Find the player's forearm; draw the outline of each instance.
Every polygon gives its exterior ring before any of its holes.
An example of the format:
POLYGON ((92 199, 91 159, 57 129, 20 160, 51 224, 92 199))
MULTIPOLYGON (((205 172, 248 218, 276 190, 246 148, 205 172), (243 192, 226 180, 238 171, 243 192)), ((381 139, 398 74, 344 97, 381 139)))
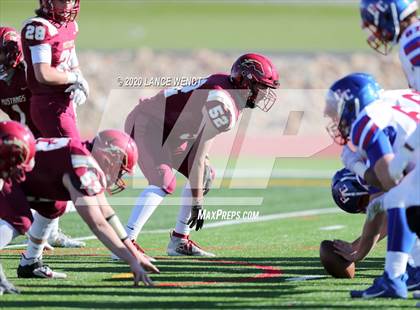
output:
POLYGON ((47 64, 34 64, 34 70, 36 79, 39 83, 47 85, 64 85, 71 84, 71 82, 69 78, 69 73, 65 72, 61 72, 47 64))
POLYGON ((129 264, 132 264, 135 259, 134 257, 123 243, 119 238, 114 230, 111 226, 106 220, 97 206, 91 206, 87 205, 83 206, 78 205, 76 208, 78 212, 83 219, 88 225, 91 230, 100 241, 111 251, 116 255, 125 261, 129 264))
POLYGON ((203 183, 205 164, 205 156, 201 157, 195 162, 193 167, 191 170, 189 181, 190 181, 191 189, 193 199, 193 203, 194 205, 194 200, 197 201, 202 201, 203 199, 203 183))
POLYGON ((357 254, 356 252, 355 261, 360 261, 364 259, 375 246, 379 240, 383 239, 383 227, 384 219, 386 219, 386 215, 384 213, 380 213, 371 221, 366 221, 363 228, 362 234, 358 243, 357 254))

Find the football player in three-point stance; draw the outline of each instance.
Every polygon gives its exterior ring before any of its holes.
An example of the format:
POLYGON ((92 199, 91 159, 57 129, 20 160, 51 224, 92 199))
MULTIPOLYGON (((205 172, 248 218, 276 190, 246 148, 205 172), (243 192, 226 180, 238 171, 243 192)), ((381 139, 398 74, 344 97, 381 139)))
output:
POLYGON ((191 228, 198 230, 203 227, 203 192, 205 175, 211 178, 206 156, 216 135, 233 129, 243 109, 258 107, 265 111, 269 110, 277 98, 273 90, 279 87, 277 70, 269 59, 262 55, 250 53, 240 56, 233 65, 230 74, 214 74, 193 85, 181 88, 166 89, 151 98, 142 99, 126 119, 125 131, 133 137, 140 151, 139 165, 149 184, 139 197, 133 209, 126 228, 130 238, 135 241, 144 225, 167 194, 172 194, 176 185, 176 178, 173 170, 177 170, 189 180, 182 193, 182 203, 174 229, 171 233, 167 253, 172 256, 182 255, 213 256, 195 244, 189 237, 191 228))
MULTIPOLYGON (((10 119, 26 125, 31 130, 35 137, 40 137, 41 133, 36 127, 32 120, 30 111, 31 97, 31 93, 27 85, 25 67, 25 63, 23 57, 23 53, 19 34, 13 28, 7 27, 0 27, 0 109, 7 114, 10 119)), ((65 235, 58 227, 58 218, 48 241, 55 246, 70 247, 79 247, 84 246, 84 243, 73 239, 65 235)), ((65 202, 56 202, 59 203, 67 203, 65 202)))
MULTIPOLYGON (((407 279, 406 268, 409 254, 412 249, 416 236, 410 231, 405 214, 405 207, 420 205, 420 194, 418 190, 420 174, 419 165, 407 172, 406 176, 401 180, 395 179, 390 172, 390 163, 406 142, 407 138, 416 130, 420 112, 419 95, 414 91, 394 91, 384 96, 381 88, 373 78, 367 74, 357 73, 346 76, 333 84, 327 97, 325 112, 333 121, 331 128, 335 137, 340 138, 343 143, 350 142, 357 150, 353 157, 362 159, 354 162, 353 167, 355 172, 366 180, 370 184, 386 191, 383 198, 383 204, 387 214, 388 226, 387 232, 388 240, 384 275, 375 280, 372 286, 366 290, 360 291, 352 291, 351 296, 355 298, 369 298, 382 297, 405 298, 407 294, 407 279), (369 161, 370 169, 363 163, 369 161)), ((417 158, 411 164, 416 165, 417 158)), ((417 288, 418 284, 411 287, 417 288)))
POLYGON ((150 263, 142 254, 138 252, 128 238, 124 228, 107 201, 103 191, 111 190, 113 186, 122 189, 124 185, 121 178, 124 173, 132 171, 138 156, 137 148, 133 140, 125 133, 115 130, 105 130, 97 135, 93 142, 83 145, 77 139, 65 138, 41 138, 37 140, 34 169, 26 174, 26 180, 20 184, 12 183, 6 194, 0 197, 0 217, 2 221, 0 227, 2 244, 7 245, 16 235, 28 232, 30 238, 27 250, 22 256, 17 273, 19 277, 28 278, 64 278, 65 274, 52 271, 49 267, 42 262, 42 251, 50 230, 53 219, 63 214, 65 210, 65 205, 52 204, 48 201, 73 201, 79 214, 102 243, 109 248, 112 252, 130 265, 136 284, 141 280, 147 285, 153 284, 145 271, 159 272, 157 268, 150 263), (32 216, 30 208, 39 211, 32 216))
MULTIPOLYGON (((25 172, 30 171, 33 167, 33 160, 35 153, 35 140, 31 132, 24 126, 12 120, 7 122, 0 122, 0 199, 9 192, 12 182, 18 183, 23 181, 25 177, 25 172)), ((0 249, 7 245, 9 239, 14 236, 10 229, 10 225, 0 217, 0 249)), ((0 263, 0 296, 4 293, 14 294, 19 292, 7 279, 0 263)))
MULTIPOLYGON (((42 137, 68 137, 80 139, 80 135, 77 127, 75 110, 77 106, 84 104, 89 94, 89 87, 80 70, 75 47, 75 42, 79 29, 75 20, 80 8, 80 0, 39 0, 40 6, 35 12, 36 16, 28 19, 24 22, 21 34, 24 57, 27 64, 27 83, 32 94, 30 111, 34 124, 40 132, 42 137)), ((58 228, 58 221, 57 219, 48 242, 53 246, 66 247, 80 247, 85 243, 68 238, 58 228)))
POLYGON ((361 6, 360 8, 363 28, 369 32, 368 42, 371 47, 377 51, 385 55, 389 53, 393 46, 400 44, 399 56, 410 87, 420 92, 420 21, 417 16, 418 5, 417 0, 361 0, 361 6))

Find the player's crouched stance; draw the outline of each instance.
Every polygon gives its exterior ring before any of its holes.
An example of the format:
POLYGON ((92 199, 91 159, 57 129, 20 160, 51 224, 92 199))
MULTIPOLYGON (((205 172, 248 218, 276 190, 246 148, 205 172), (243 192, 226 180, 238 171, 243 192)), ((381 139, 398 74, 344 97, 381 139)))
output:
POLYGON ((395 91, 395 95, 384 93, 373 77, 366 74, 356 73, 347 76, 334 83, 329 92, 325 113, 332 119, 335 131, 335 137, 340 138, 345 145, 349 140, 356 149, 353 157, 357 159, 353 166, 354 170, 370 184, 384 190, 383 204, 387 215, 387 230, 388 240, 384 274, 375 280, 372 286, 362 291, 352 291, 351 296, 355 298, 371 298, 382 297, 407 298, 407 279, 406 268, 409 254, 413 247, 415 236, 409 229, 405 213, 405 208, 420 204, 420 194, 418 190, 420 175, 420 168, 417 162, 418 158, 410 159, 410 168, 405 170, 405 175, 401 180, 402 172, 398 177, 391 171, 392 162, 416 127, 419 119, 420 107, 418 103, 418 94, 410 90, 400 91, 395 91), (369 169, 364 163, 368 160, 370 165, 369 169))
POLYGON ((189 180, 182 193, 182 204, 167 249, 167 254, 171 256, 187 255, 192 256, 215 256, 205 251, 190 239, 190 230, 195 227, 196 231, 203 227, 204 220, 203 197, 212 175, 206 156, 218 135, 233 129, 238 121, 240 115, 245 108, 259 108, 267 112, 276 101, 275 89, 279 87, 277 70, 271 61, 263 55, 251 53, 240 56, 234 63, 229 74, 214 74, 193 85, 180 88, 165 89, 152 98, 142 99, 126 119, 125 131, 133 137, 142 153, 138 163, 150 185, 141 193, 133 209, 126 228, 130 238, 135 241, 146 222, 167 195, 174 192, 176 185, 175 169, 189 180))
MULTIPOLYGON (((12 182, 18 183, 24 180, 26 172, 31 170, 33 166, 33 160, 35 153, 35 141, 33 135, 25 126, 13 121, 0 123, 0 199, 9 192, 12 182)), ((0 263, 0 295, 6 293, 15 294, 20 292, 7 280, 0 263)), ((6 221, 2 220, 0 215, 0 250, 7 244, 10 237, 11 239, 9 225, 6 221)))
POLYGON ((65 274, 54 272, 47 266, 42 263, 42 251, 50 230, 52 221, 64 213, 66 204, 52 204, 48 201, 73 201, 79 214, 102 243, 114 253, 130 265, 136 284, 141 280, 147 285, 152 284, 145 270, 159 272, 142 254, 137 251, 129 240, 122 225, 109 204, 104 194, 104 190, 113 190, 111 186, 121 190, 124 185, 121 178, 124 173, 132 171, 138 156, 137 147, 130 137, 122 132, 114 130, 104 130, 91 143, 87 143, 85 148, 79 141, 68 138, 48 139, 38 139, 36 144, 35 167, 31 172, 27 173, 25 182, 11 186, 9 193, 0 198, 0 216, 3 220, 0 230, 4 231, 1 236, 3 244, 9 243, 15 236, 29 231, 29 238, 27 251, 23 255, 17 271, 19 277, 26 278, 64 278, 65 274), (39 211, 33 217, 30 208, 39 211))

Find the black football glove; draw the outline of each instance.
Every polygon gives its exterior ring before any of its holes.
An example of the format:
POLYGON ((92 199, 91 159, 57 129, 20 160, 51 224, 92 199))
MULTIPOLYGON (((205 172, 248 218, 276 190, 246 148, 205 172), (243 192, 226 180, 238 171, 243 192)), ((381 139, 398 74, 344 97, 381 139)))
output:
POLYGON ((191 228, 193 228, 195 225, 195 230, 197 231, 201 229, 203 227, 204 221, 204 211, 202 206, 200 205, 193 205, 191 211, 191 215, 189 220, 187 224, 191 228))

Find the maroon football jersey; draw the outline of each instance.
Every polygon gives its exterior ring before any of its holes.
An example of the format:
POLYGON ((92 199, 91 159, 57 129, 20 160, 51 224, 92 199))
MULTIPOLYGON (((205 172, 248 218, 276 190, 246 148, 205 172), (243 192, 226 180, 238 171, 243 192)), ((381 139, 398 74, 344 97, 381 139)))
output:
POLYGON ((27 87, 25 71, 21 67, 14 70, 13 75, 9 81, 0 80, 0 109, 7 114, 10 119, 26 125, 30 128, 35 137, 39 137, 39 133, 32 121, 30 114, 30 103, 31 93, 28 87, 27 87))
POLYGON ((227 131, 234 127, 240 115, 241 108, 244 104, 240 103, 241 98, 231 82, 228 75, 224 74, 216 74, 201 80, 197 83, 187 87, 165 89, 152 98, 141 99, 139 103, 129 116, 127 120, 135 119, 137 114, 147 115, 154 119, 163 126, 163 143, 169 138, 171 144, 178 146, 186 142, 195 140, 204 120, 204 116, 207 114, 213 126, 217 129, 219 133, 227 131))
POLYGON ((70 22, 66 25, 58 26, 51 21, 41 17, 34 17, 25 21, 22 30, 21 34, 24 56, 28 66, 27 73, 28 86, 33 94, 40 95, 54 93, 63 93, 68 86, 66 85, 47 85, 39 83, 36 79, 34 73, 31 50, 34 46, 45 45, 51 46, 51 66, 62 72, 70 71, 71 65, 71 59, 72 51, 75 47, 75 42, 78 31, 78 27, 76 22, 70 22))
POLYGON ((39 138, 36 145, 35 165, 34 169, 27 175, 26 181, 22 183, 22 187, 26 195, 31 197, 63 201, 71 200, 70 194, 63 184, 63 175, 69 174, 73 184, 83 195, 92 196, 103 193, 106 188, 106 179, 104 174, 95 160, 81 142, 67 138, 39 138))

